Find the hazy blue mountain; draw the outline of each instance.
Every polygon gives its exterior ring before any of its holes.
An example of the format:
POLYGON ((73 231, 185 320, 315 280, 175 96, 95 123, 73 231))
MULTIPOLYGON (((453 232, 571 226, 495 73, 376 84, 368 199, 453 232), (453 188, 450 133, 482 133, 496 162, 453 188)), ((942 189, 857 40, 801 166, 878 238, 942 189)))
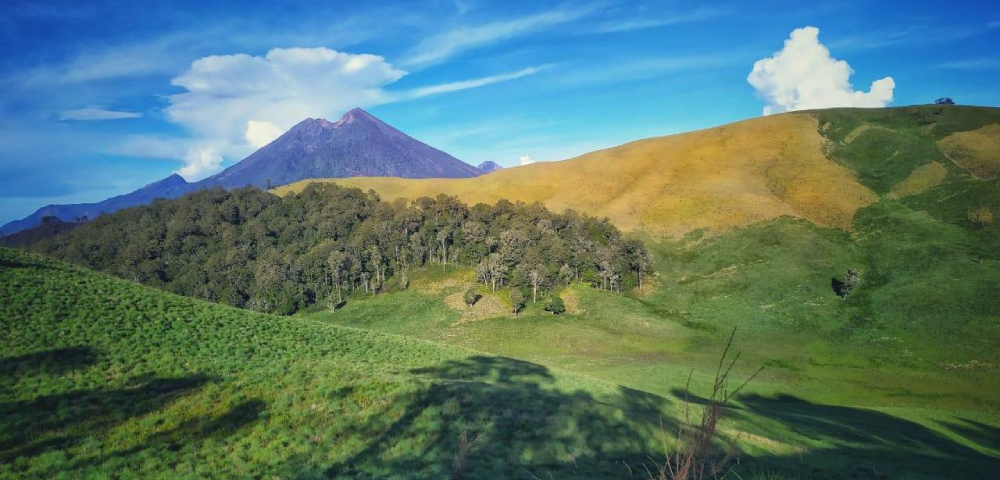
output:
POLYGON ((505 168, 493 161, 488 161, 481 162, 477 167, 481 172, 485 173, 489 173, 494 171, 501 170, 505 168))
POLYGON ((0 228, 0 235, 8 235, 34 227, 40 224, 44 217, 53 217, 66 222, 78 222, 95 218, 103 213, 109 213, 132 206, 147 204, 158 198, 171 198, 182 195, 192 189, 193 184, 187 182, 180 176, 175 173, 163 179, 145 186, 133 192, 109 198, 100 202, 62 205, 51 204, 37 210, 26 218, 10 222, 0 228))
POLYGON ((409 178, 453 178, 478 176, 485 172, 446 153, 412 138, 361 109, 352 109, 334 123, 323 119, 306 119, 267 145, 221 172, 197 182, 189 183, 176 174, 132 192, 95 203, 45 206, 24 219, 11 222, 0 228, 0 235, 9 235, 38 225, 43 217, 53 216, 61 220, 74 222, 133 206, 149 203, 156 198, 175 198, 192 191, 218 186, 231 189, 250 185, 263 188, 282 185, 309 178, 339 178, 357 176, 387 176, 409 178))

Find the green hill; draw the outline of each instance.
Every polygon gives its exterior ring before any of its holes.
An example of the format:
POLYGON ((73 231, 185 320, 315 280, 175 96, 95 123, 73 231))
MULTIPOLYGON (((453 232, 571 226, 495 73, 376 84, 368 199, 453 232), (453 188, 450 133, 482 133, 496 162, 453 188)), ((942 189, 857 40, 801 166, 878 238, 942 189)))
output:
POLYGON ((656 450, 653 426, 668 402, 659 397, 555 372, 535 364, 300 319, 269 316, 184 298, 0 247, 0 317, 4 334, 0 390, 0 478, 390 478, 448 478, 461 433, 479 438, 463 472, 469 478, 506 478, 550 472, 560 478, 618 478, 625 470, 620 461, 639 462, 656 450))

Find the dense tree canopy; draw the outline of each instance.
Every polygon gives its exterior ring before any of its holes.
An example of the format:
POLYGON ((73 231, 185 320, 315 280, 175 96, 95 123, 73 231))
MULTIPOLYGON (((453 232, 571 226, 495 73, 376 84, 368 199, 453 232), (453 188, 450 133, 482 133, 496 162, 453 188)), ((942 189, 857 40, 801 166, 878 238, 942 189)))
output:
POLYGON ((312 185, 301 193, 282 198, 254 188, 227 191, 220 188, 200 191, 176 200, 158 200, 151 204, 103 216, 69 233, 35 244, 34 250, 177 293, 254 310, 287 314, 317 302, 340 303, 349 294, 380 292, 392 285, 405 285, 406 271, 432 263, 444 266, 456 264, 474 267, 479 281, 493 289, 514 286, 536 293, 576 279, 618 292, 636 285, 649 267, 647 253, 640 243, 627 240, 608 222, 572 212, 553 214, 540 205, 516 204, 503 200, 492 206, 481 204, 470 207, 449 196, 390 202, 381 202, 375 193, 329 185, 312 185))

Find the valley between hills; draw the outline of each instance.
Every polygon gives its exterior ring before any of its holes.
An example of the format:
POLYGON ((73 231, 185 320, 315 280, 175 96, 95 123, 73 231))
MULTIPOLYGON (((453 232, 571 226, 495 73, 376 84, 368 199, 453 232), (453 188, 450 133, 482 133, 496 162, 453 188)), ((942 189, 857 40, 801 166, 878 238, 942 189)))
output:
MULTIPOLYGON (((713 442, 713 456, 734 448, 740 459, 729 467, 743 479, 988 479, 1000 466, 1000 224, 1000 108, 915 106, 883 109, 833 109, 780 114, 684 134, 647 139, 565 160, 483 172, 450 163, 466 178, 306 177, 266 191, 268 177, 165 195, 67 227, 45 224, 9 236, 21 249, 0 247, 4 377, 0 386, 0 478, 643 478, 689 420, 683 412, 713 404, 710 394, 721 354, 734 330, 733 350, 741 352, 730 387, 762 370, 726 407, 713 442)), ((394 138, 386 165, 424 150, 363 112, 353 112, 366 129, 337 138, 332 122, 312 123, 305 132, 345 146, 376 131, 394 138)), ((319 166, 323 158, 284 137, 289 164, 319 166)))

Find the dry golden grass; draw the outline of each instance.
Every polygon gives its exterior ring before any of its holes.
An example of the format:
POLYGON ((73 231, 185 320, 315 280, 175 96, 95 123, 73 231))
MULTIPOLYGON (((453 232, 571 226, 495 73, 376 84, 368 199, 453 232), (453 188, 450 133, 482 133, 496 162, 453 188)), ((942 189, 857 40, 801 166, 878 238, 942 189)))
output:
POLYGON ((570 289, 566 289, 560 295, 560 297, 563 301, 566 308, 566 314, 576 315, 584 313, 584 311, 580 305, 580 298, 577 292, 570 289))
POLYGON ((947 168, 943 165, 937 162, 932 162, 918 167, 912 171, 908 177, 893 187, 888 196, 892 198, 900 198, 920 193, 937 185, 946 178, 947 168))
POLYGON ((1000 174, 1000 124, 990 124, 975 130, 951 134, 938 142, 939 148, 954 162, 967 170, 975 177, 981 179, 988 179, 1000 174))
POLYGON ((383 199, 415 198, 446 193, 468 203, 492 203, 504 198, 514 201, 540 202, 553 211, 574 210, 608 218, 624 231, 642 230, 658 237, 674 237, 704 227, 715 233, 785 215, 808 219, 821 225, 847 229, 857 209, 876 201, 876 195, 857 181, 851 172, 825 157, 816 118, 810 113, 793 113, 753 119, 715 128, 670 136, 645 139, 560 162, 538 163, 468 179, 404 179, 387 177, 308 180, 277 188, 278 195, 301 191, 309 182, 322 181, 379 192, 383 199))
POLYGON ((504 302, 494 295, 486 295, 481 298, 471 307, 465 304, 462 292, 457 292, 445 297, 444 302, 448 307, 461 313, 461 319, 455 323, 459 324, 491 318, 504 317, 509 316, 509 308, 504 302))

